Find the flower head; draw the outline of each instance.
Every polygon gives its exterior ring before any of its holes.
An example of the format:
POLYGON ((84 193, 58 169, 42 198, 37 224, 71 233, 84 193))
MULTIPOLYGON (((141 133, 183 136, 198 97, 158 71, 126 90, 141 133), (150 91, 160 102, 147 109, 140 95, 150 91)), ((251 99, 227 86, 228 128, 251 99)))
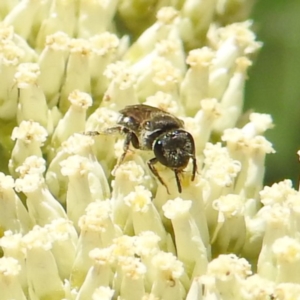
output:
POLYGON ((246 14, 253 1, 192 0, 184 1, 122 1, 22 0, 1 2, 0 9, 0 92, 0 147, 1 151, 0 178, 0 244, 3 256, 0 260, 0 288, 2 299, 153 299, 175 300, 213 299, 293 299, 299 295, 299 241, 300 195, 288 179, 263 188, 266 155, 275 151, 263 134, 273 127, 272 117, 266 114, 253 113, 242 123, 245 84, 248 69, 262 44, 258 41, 246 14), (195 144, 195 151, 187 151, 188 164, 171 165, 163 164, 159 147, 164 148, 167 134, 172 148, 173 137, 182 129, 190 133, 195 144), (156 107, 163 112, 152 111, 128 115, 124 125, 120 120, 120 112, 125 106, 142 104, 156 107), (182 192, 178 191, 178 181, 182 186, 182 192))

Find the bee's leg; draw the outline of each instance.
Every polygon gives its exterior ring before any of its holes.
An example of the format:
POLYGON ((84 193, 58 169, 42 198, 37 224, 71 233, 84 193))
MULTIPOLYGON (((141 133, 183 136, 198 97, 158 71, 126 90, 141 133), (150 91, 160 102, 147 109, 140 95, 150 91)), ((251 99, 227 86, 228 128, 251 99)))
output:
POLYGON ((195 156, 192 157, 193 163, 192 178, 191 180, 194 181, 196 172, 197 172, 197 161, 195 156))
POLYGON ((126 134, 123 146, 123 152, 121 156, 119 157, 117 165, 118 166, 122 163, 128 151, 130 143, 132 140, 133 133, 130 131, 127 133, 126 134))
POLYGON ((138 146, 138 141, 135 134, 127 129, 123 127, 121 127, 121 131, 125 134, 125 138, 123 146, 123 152, 121 156, 119 158, 112 172, 112 175, 115 175, 115 173, 118 168, 122 163, 128 151, 131 142, 134 146, 135 148, 139 148, 135 146, 138 146))
POLYGON ((179 194, 180 193, 182 192, 182 189, 180 180, 179 175, 180 171, 176 170, 174 170, 176 182, 177 184, 179 194))
POLYGON ((86 132, 82 132, 81 134, 89 136, 97 136, 101 134, 99 131, 84 131, 86 132))
POLYGON ((98 131, 87 131, 82 133, 82 134, 92 136, 103 135, 101 134, 105 135, 112 134, 122 133, 124 130, 122 126, 115 126, 117 127, 112 127, 104 130, 100 132, 98 131))
POLYGON ((168 194, 170 194, 169 190, 167 186, 164 182, 163 179, 162 179, 154 165, 155 164, 158 162, 157 158, 152 158, 154 159, 149 160, 147 163, 150 170, 153 174, 159 181, 163 186, 165 186, 166 189, 168 194))

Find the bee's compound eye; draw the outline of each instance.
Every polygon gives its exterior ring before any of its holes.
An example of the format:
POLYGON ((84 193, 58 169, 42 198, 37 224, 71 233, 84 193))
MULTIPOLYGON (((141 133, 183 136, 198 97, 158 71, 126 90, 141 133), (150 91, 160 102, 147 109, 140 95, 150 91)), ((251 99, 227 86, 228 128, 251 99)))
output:
POLYGON ((183 130, 173 130, 175 131, 170 131, 166 133, 161 134, 156 140, 154 144, 153 149, 155 155, 158 161, 162 164, 168 167, 175 169, 181 169, 186 167, 191 156, 194 155, 194 142, 192 136, 187 132, 183 130))
POLYGON ((161 139, 157 139, 155 143, 154 144, 153 151, 158 161, 162 164, 166 166, 168 166, 168 162, 166 150, 164 147, 165 143, 165 141, 161 139))

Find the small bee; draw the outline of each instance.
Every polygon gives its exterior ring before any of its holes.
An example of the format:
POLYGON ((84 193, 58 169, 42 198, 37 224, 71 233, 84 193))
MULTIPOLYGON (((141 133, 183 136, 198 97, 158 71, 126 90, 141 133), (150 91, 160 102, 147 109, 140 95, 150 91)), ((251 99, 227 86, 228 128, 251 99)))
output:
MULTIPOLYGON (((194 180, 197 169, 197 164, 195 154, 195 148, 193 136, 183 129, 184 125, 183 121, 172 115, 158 108, 146 105, 140 104, 127 106, 120 111, 120 116, 116 127, 108 128, 104 133, 109 133, 120 132, 125 134, 125 139, 123 149, 124 150, 117 163, 116 168, 122 163, 131 143, 134 148, 144 150, 153 150, 155 157, 147 162, 149 168, 153 174, 167 190, 169 194, 168 188, 155 167, 155 164, 158 162, 174 171, 175 176, 179 193, 183 192, 179 176, 187 166, 190 159, 193 161, 192 182, 194 180)), ((101 133, 93 132, 93 136, 101 133)))

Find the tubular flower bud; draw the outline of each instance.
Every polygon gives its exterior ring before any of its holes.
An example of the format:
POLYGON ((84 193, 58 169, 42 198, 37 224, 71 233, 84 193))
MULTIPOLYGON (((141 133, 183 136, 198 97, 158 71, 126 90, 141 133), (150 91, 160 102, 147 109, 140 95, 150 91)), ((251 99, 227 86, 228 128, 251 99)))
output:
POLYGON ((156 61, 156 59, 163 58, 170 62, 175 68, 179 70, 182 76, 186 71, 185 58, 182 46, 182 42, 178 39, 165 39, 156 43, 155 48, 150 53, 134 64, 133 63, 132 69, 136 75, 140 75, 152 65, 152 63, 156 61))
POLYGON ((275 288, 274 297, 281 300, 286 299, 290 299, 297 298, 299 294, 300 290, 300 286, 299 284, 289 283, 281 283, 275 288))
POLYGON ((213 234, 211 240, 211 244, 215 243, 217 250, 223 252, 230 252, 239 253, 243 246, 245 241, 246 227, 244 216, 244 202, 241 196, 237 195, 229 194, 225 196, 221 196, 219 199, 213 201, 212 206, 217 212, 217 218, 213 234))
POLYGON ((244 91, 246 76, 247 68, 251 65, 251 61, 245 57, 239 57, 236 61, 236 66, 233 74, 230 80, 227 88, 222 97, 220 101, 221 113, 221 117, 216 121, 214 125, 214 129, 218 132, 223 132, 227 128, 232 128, 237 122, 242 112, 244 99, 244 91))
POLYGON ((233 299, 239 295, 240 295, 241 291, 240 283, 246 278, 252 274, 251 267, 249 263, 243 258, 238 258, 236 255, 230 254, 228 255, 221 255, 217 258, 211 261, 208 266, 207 275, 211 276, 214 278, 217 289, 220 294, 225 299, 233 299), (227 287, 230 286, 230 288, 227 287))
POLYGON ((180 279, 184 274, 184 268, 182 263, 171 253, 159 252, 152 259, 152 264, 153 272, 155 272, 155 279, 153 283, 151 293, 162 299, 180 299, 185 297, 185 291, 180 279))
POLYGON ((16 140, 9 163, 9 167, 10 173, 14 176, 16 176, 16 168, 20 166, 28 156, 34 155, 40 157, 42 157, 41 147, 46 140, 47 136, 47 131, 38 123, 31 121, 22 121, 19 127, 15 127, 13 131, 11 136, 12 140, 16 140))
POLYGON ((67 212, 69 219, 73 221, 77 228, 79 219, 83 214, 88 204, 92 202, 92 197, 89 184, 89 180, 91 167, 91 164, 87 158, 76 155, 72 155, 65 160, 61 162, 61 169, 62 175, 67 176, 69 180, 66 198, 67 212))
MULTIPOLYGON (((222 148, 220 144, 213 145, 207 142, 204 152, 205 157, 204 162, 205 166, 203 169, 203 174, 204 178, 208 181, 210 187, 210 191, 205 200, 206 202, 206 209, 210 209, 211 205, 208 204, 214 200, 218 197, 224 194, 230 193, 233 189, 236 178, 241 170, 241 166, 240 162, 233 159, 229 157, 229 154, 226 148, 222 148)), ((208 220, 209 223, 209 217, 208 220)))
POLYGON ((78 36, 81 38, 87 38, 94 35, 100 33, 98 32, 103 32, 109 28, 117 7, 117 0, 109 1, 97 1, 90 0, 84 1, 79 3, 78 36))
POLYGON ((140 262, 139 258, 133 257, 123 257, 118 260, 117 274, 118 281, 120 281, 120 295, 126 299, 135 299, 137 300, 142 298, 145 294, 144 280, 144 276, 146 272, 146 268, 144 264, 140 262))
POLYGON ((6 176, 2 173, 0 173, 0 232, 3 233, 7 230, 11 230, 15 233, 27 233, 31 228, 32 224, 28 213, 25 207, 13 189, 15 184, 13 178, 10 176, 6 176))
POLYGON ((96 288, 92 296, 92 300, 102 299, 105 300, 112 300, 113 298, 114 292, 115 291, 108 287, 101 286, 101 287, 96 288))
POLYGON ((69 44, 69 36, 65 33, 60 31, 46 37, 45 46, 40 54, 38 62, 40 70, 39 83, 43 90, 47 100, 48 105, 50 108, 54 107, 58 103, 60 95, 60 89, 62 85, 64 77, 65 69, 67 61, 67 57, 69 53, 68 42, 69 44))
POLYGON ((273 245, 276 240, 285 236, 289 236, 291 233, 291 226, 289 218, 291 214, 291 210, 289 208, 277 205, 274 205, 271 209, 268 207, 263 208, 261 212, 260 212, 266 223, 264 233, 261 250, 259 254, 257 265, 257 273, 261 276, 267 279, 275 281, 277 272, 276 271, 277 267, 275 263, 275 256, 272 250, 273 245))
POLYGON ((43 48, 47 36, 55 33, 59 31, 65 32, 68 36, 74 36, 75 32, 76 22, 76 3, 72 1, 67 0, 63 1, 59 0, 54 0, 50 5, 49 11, 47 17, 43 18, 37 35, 36 42, 36 47, 39 49, 43 48))
POLYGON ((171 114, 175 115, 179 115, 182 109, 181 108, 177 102, 173 99, 171 95, 160 91, 159 91, 153 95, 146 98, 145 104, 152 106, 157 107, 162 110, 166 111, 171 114))
POLYGON ((242 129, 243 133, 244 133, 248 136, 252 137, 263 134, 265 131, 274 127, 273 121, 271 116, 267 114, 266 114, 253 113, 249 115, 250 122, 245 125, 242 129))
POLYGON ((201 100, 208 98, 208 90, 209 68, 213 59, 214 55, 213 51, 207 47, 203 47, 203 48, 190 51, 188 56, 186 62, 190 67, 182 81, 180 89, 181 95, 181 100, 186 108, 186 113, 190 116, 194 116, 196 112, 200 109, 201 100))
POLYGON ((46 186, 44 180, 40 175, 36 174, 27 174, 22 178, 16 179, 15 187, 18 192, 23 192, 27 197, 27 201, 26 199, 29 214, 34 223, 40 225, 44 225, 50 222, 55 219, 62 218, 67 218, 66 213, 62 207, 52 195, 46 186))
POLYGON ((15 259, 11 257, 4 257, 0 258, 0 286, 2 293, 1 297, 4 299, 8 299, 12 297, 15 299, 25 300, 26 298, 19 281, 18 275, 21 269, 21 267, 16 259, 15 259))
POLYGON ((107 88, 108 82, 108 78, 104 74, 106 67, 112 63, 116 59, 118 50, 120 46, 120 41, 117 36, 107 31, 101 34, 93 35, 89 40, 91 45, 90 64, 89 63, 91 78, 91 84, 92 94, 95 95, 94 99, 97 105, 100 102, 107 88))
POLYGON ((251 22, 246 22, 240 23, 229 24, 228 26, 219 28, 215 33, 215 37, 217 45, 216 57, 214 61, 210 75, 209 84, 210 97, 221 99, 227 87, 234 69, 236 60, 240 57, 245 56, 252 52, 254 52, 260 47, 259 43, 255 41, 255 36, 250 29, 251 22))
POLYGON ((286 282, 295 283, 299 284, 298 269, 299 271, 300 257, 299 255, 300 251, 300 244, 298 240, 286 236, 276 240, 273 244, 272 249, 276 259, 277 263, 277 273, 275 276, 275 281, 278 283, 282 283, 286 282))
POLYGON ((106 248, 102 249, 96 248, 90 251, 89 255, 93 262, 80 289, 78 293, 78 299, 87 298, 91 299, 93 294, 96 293, 96 289, 100 286, 108 288, 111 282, 112 269, 111 268, 112 259, 111 257, 112 253, 111 252, 111 248, 106 248))
POLYGON ((113 110, 103 107, 99 108, 92 114, 90 116, 86 122, 86 132, 93 131, 97 130, 100 134, 93 138, 94 142, 95 150, 95 154, 98 160, 100 161, 107 178, 108 178, 110 174, 110 170, 113 169, 113 165, 115 162, 115 156, 114 152, 115 142, 115 135, 105 134, 105 130, 109 128, 114 126, 117 122, 119 116, 120 115, 113 110), (102 146, 105 145, 105 147, 102 146))
MULTIPOLYGON (((5 33, 5 28, 2 29, 0 24, 0 38, 4 44, 0 46, 1 59, 0 66, 1 66, 0 79, 2 83, 0 89, 0 119, 5 120, 14 120, 16 116, 17 110, 18 93, 17 88, 14 83, 14 76, 16 72, 17 67, 21 60, 24 55, 24 51, 9 39, 5 36, 11 34, 8 32, 5 33), (5 41, 6 37, 9 40, 5 41)), ((7 27, 7 32, 9 29, 7 27)))
POLYGON ((115 174, 116 175, 115 179, 112 184, 113 190, 111 199, 113 207, 114 220, 117 224, 123 228, 132 224, 132 219, 129 213, 129 207, 125 203, 124 196, 129 194, 136 186, 143 183, 147 183, 147 178, 149 181, 149 176, 145 176, 145 172, 143 168, 139 165, 133 161, 129 161, 120 165, 115 174), (126 182, 126 186, 124 186, 124 182, 126 182))
POLYGON ((189 0, 185 1, 182 7, 182 15, 183 19, 188 21, 191 24, 192 32, 188 34, 190 35, 188 44, 189 48, 194 48, 199 47, 199 43, 201 45, 204 40, 210 24, 212 22, 215 9, 216 1, 211 1, 205 0, 207 1, 195 0, 189 0))
POLYGON ((203 99, 200 103, 201 110, 198 111, 193 120, 195 120, 195 126, 194 124, 195 129, 194 133, 197 152, 198 155, 202 155, 204 149, 206 144, 209 140, 213 129, 213 125, 220 116, 221 112, 220 106, 216 99, 212 98, 213 99, 203 99))
POLYGON ((274 183, 271 187, 267 186, 265 186, 263 190, 260 191, 261 202, 266 206, 272 206, 276 204, 276 203, 280 204, 284 204, 290 196, 291 198, 299 193, 297 191, 293 189, 291 180, 285 180, 283 181, 278 183, 274 183))
POLYGON ((70 105, 68 98, 71 92, 75 90, 79 90, 83 92, 90 93, 91 89, 90 83, 89 60, 90 55, 91 51, 90 47, 90 43, 83 39, 71 39, 69 42, 69 49, 70 53, 68 59, 67 66, 66 66, 64 82, 61 88, 61 92, 59 104, 59 107, 62 112, 65 113, 70 105))
POLYGON ((76 248, 78 241, 78 235, 74 227, 70 221, 66 219, 57 219, 48 224, 45 227, 47 233, 52 241, 52 246, 51 251, 55 259, 57 266, 60 278, 63 280, 69 278, 70 273, 75 259, 76 248))
POLYGON ((29 296, 34 299, 37 298, 50 297, 63 298, 64 294, 63 285, 62 281, 59 276, 58 270, 55 259, 51 251, 52 245, 52 239, 47 233, 46 229, 37 226, 24 237, 23 236, 23 241, 26 248, 26 266, 28 282, 28 286, 29 296))
POLYGON ((151 52, 154 48, 157 42, 168 38, 168 37, 172 38, 178 34, 178 30, 176 24, 179 18, 179 12, 172 7, 162 7, 158 12, 156 16, 157 20, 154 24, 145 31, 130 48, 125 55, 125 59, 134 62, 140 59, 151 52))
POLYGON ((160 237, 161 244, 165 249, 166 245, 166 232, 158 212, 155 206, 153 205, 151 197, 152 197, 151 192, 147 190, 142 186, 137 186, 134 192, 129 193, 124 199, 125 204, 130 207, 130 213, 132 220, 134 232, 137 235, 148 230, 150 230, 158 236, 160 237))
POLYGON ((155 45, 155 51, 157 52, 158 56, 164 57, 169 61, 171 62, 173 66, 181 71, 181 74, 184 74, 186 71, 185 58, 185 54, 184 54, 182 41, 175 39, 177 40, 165 39, 167 40, 162 40, 155 45))
POLYGON ((0 245, 2 249, 5 258, 6 257, 10 257, 16 259, 18 263, 19 266, 20 264, 20 270, 18 274, 18 278, 22 287, 23 291, 26 291, 28 288, 28 281, 26 269, 26 250, 25 246, 23 242, 23 237, 21 233, 14 234, 10 231, 6 231, 0 240, 0 245))
POLYGON ((39 20, 36 16, 40 17, 41 11, 45 10, 45 3, 48 1, 43 0, 41 4, 36 1, 32 1, 24 1, 18 2, 6 16, 4 19, 4 25, 13 25, 16 32, 26 40, 34 37, 30 36, 33 35, 35 31, 34 32, 33 28, 39 20), (26 24, 24 24, 24 20, 27 20, 26 24))
POLYGON ((273 296, 274 294, 274 290, 275 286, 274 282, 265 279, 256 274, 255 275, 249 276, 246 280, 241 283, 243 287, 242 291, 242 295, 243 299, 249 300, 254 299, 267 299, 273 296))
POLYGON ((177 101, 179 97, 178 92, 179 87, 178 86, 181 79, 180 71, 176 68, 166 59, 162 57, 157 57, 149 68, 144 71, 142 75, 138 78, 136 87, 138 99, 143 99, 149 96, 154 94, 158 91, 162 91, 171 95, 177 101))
POLYGON ((78 226, 80 230, 80 234, 76 249, 76 255, 71 274, 71 280, 72 286, 81 286, 93 262, 93 257, 89 255, 90 251, 97 247, 103 248, 112 244, 113 240, 121 235, 121 231, 119 227, 112 222, 112 216, 110 203, 107 201, 97 201, 99 202, 94 202, 89 205, 86 210, 86 214, 79 219, 78 226))
POLYGON ((74 133, 83 131, 85 127, 86 112, 88 108, 92 105, 92 99, 90 95, 86 93, 77 90, 73 90, 75 91, 71 92, 68 98, 71 104, 68 110, 64 116, 59 122, 53 133, 52 139, 51 143, 53 147, 58 148, 62 143, 64 141, 70 136, 74 133))
POLYGON ((163 207, 164 213, 167 218, 171 220, 173 226, 175 237, 175 241, 177 252, 178 257, 185 265, 185 269, 188 275, 191 276, 191 274, 197 275, 201 275, 205 273, 208 261, 207 260, 207 256, 211 254, 207 254, 207 250, 202 240, 202 238, 194 220, 189 212, 192 202, 178 198, 168 201, 163 207))
POLYGON ((50 132, 52 131, 52 126, 47 104, 44 92, 38 84, 38 80, 40 72, 38 64, 32 63, 23 63, 18 66, 18 69, 15 75, 15 79, 17 86, 19 90, 19 100, 17 114, 17 118, 18 124, 25 120, 31 120, 39 123, 50 132), (39 114, 35 113, 39 110, 39 114))
POLYGON ((246 131, 243 130, 247 125, 242 129, 225 129, 222 139, 227 142, 227 147, 232 157, 234 157, 239 160, 242 165, 242 169, 235 188, 238 193, 242 192, 246 197, 253 198, 257 198, 258 193, 262 186, 262 182, 265 169, 265 157, 267 153, 275 153, 271 143, 267 141, 264 137, 260 135, 248 136, 246 131))
POLYGON ((79 155, 86 158, 90 163, 91 161, 89 178, 90 192, 94 200, 95 199, 104 199, 109 196, 110 192, 105 172, 101 165, 97 160, 94 153, 94 141, 92 137, 80 134, 73 134, 67 141, 62 144, 62 150, 58 151, 52 162, 49 167, 46 174, 46 181, 52 193, 54 193, 62 203, 65 203, 68 183, 68 179, 62 174, 61 169, 61 163, 71 155, 79 155))
POLYGON ((115 110, 119 110, 126 105, 136 104, 137 102, 136 92, 135 91, 134 86, 136 79, 134 75, 129 68, 125 64, 121 62, 116 63, 108 66, 104 73, 106 77, 112 79, 103 97, 103 102, 101 103, 105 106, 108 106, 115 110))

